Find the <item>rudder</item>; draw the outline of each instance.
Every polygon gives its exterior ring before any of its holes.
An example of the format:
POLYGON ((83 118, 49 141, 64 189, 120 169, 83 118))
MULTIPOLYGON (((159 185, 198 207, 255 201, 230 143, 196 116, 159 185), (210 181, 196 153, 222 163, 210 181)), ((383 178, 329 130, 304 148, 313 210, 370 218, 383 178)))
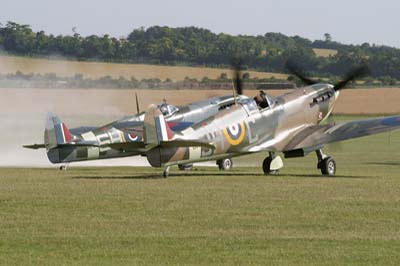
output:
POLYGON ((74 138, 67 127, 55 114, 51 113, 50 112, 47 116, 46 121, 46 125, 44 135, 44 143, 46 147, 48 150, 56 147, 59 145, 67 144, 72 142, 74 138))
POLYGON ((145 112, 144 123, 144 144, 152 144, 159 145, 163 141, 170 141, 173 137, 172 131, 166 122, 164 117, 160 110, 154 104, 145 112))

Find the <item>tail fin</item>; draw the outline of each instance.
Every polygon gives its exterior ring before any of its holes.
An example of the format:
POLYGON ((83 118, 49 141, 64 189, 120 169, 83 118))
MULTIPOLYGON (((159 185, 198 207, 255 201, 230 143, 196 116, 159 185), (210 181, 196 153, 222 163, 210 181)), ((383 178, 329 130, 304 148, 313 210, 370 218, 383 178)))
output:
POLYGON ((44 136, 44 142, 47 149, 55 148, 59 145, 61 145, 73 142, 74 139, 72 134, 70 132, 65 124, 55 115, 51 113, 47 114, 46 125, 44 136))
POLYGON ((159 144, 164 141, 170 141, 173 137, 172 131, 166 122, 160 110, 153 104, 145 113, 144 122, 144 144, 159 144))

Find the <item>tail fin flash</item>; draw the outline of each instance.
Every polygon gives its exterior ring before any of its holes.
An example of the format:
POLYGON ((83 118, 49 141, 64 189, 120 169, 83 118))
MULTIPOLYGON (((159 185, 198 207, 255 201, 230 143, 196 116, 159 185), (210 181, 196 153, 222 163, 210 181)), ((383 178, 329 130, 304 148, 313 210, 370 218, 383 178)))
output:
POLYGON ((50 149, 55 147, 59 145, 70 143, 74 140, 73 136, 70 132, 66 125, 55 115, 51 113, 47 115, 45 132, 44 137, 44 142, 47 149, 50 149))
POLYGON ((166 122, 160 110, 153 104, 146 112, 144 119, 144 140, 145 144, 159 144, 164 141, 170 141, 173 137, 172 131, 166 122))

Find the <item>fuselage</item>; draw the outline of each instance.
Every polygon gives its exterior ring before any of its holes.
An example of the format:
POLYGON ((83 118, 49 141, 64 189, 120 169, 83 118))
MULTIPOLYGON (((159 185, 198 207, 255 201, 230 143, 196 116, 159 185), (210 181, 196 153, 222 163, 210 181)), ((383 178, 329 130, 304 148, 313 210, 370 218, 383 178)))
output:
POLYGON ((270 98, 270 105, 265 108, 260 108, 252 98, 241 99, 237 104, 187 128, 174 136, 174 139, 197 140, 215 145, 215 150, 197 147, 188 147, 161 149, 155 149, 147 153, 147 157, 151 165, 157 167, 179 164, 213 160, 267 150, 272 151, 284 151, 294 136, 306 127, 319 124, 328 117, 331 112, 338 93, 334 91, 333 86, 328 84, 318 84, 311 86, 297 89, 275 98, 270 98))
POLYGON ((305 127, 321 123, 330 113, 333 107, 334 101, 337 96, 331 84, 317 84, 309 87, 299 88, 275 98, 269 97, 268 107, 260 108, 254 99, 244 96, 238 97, 236 105, 233 96, 216 97, 180 107, 169 113, 165 113, 165 119, 170 128, 176 133, 175 138, 200 141, 214 144, 215 150, 197 147, 165 148, 156 148, 147 152, 111 148, 108 144, 114 143, 143 142, 143 123, 144 113, 118 120, 104 126, 87 131, 83 128, 71 130, 79 145, 79 141, 96 143, 92 146, 67 145, 48 150, 48 157, 51 162, 56 163, 113 158, 140 155, 145 155, 152 166, 158 167, 179 164, 213 160, 266 150, 273 151, 284 151, 293 136, 305 127))
MULTIPOLYGON (((90 160, 105 159, 140 155, 144 155, 144 152, 135 151, 131 151, 109 148, 107 144, 115 143, 138 142, 143 142, 143 126, 144 112, 138 114, 126 117, 100 127, 81 127, 70 130, 76 140, 76 143, 83 142, 90 142, 96 144, 92 146, 66 145, 54 148, 48 149, 47 153, 49 160, 53 163, 61 163, 90 160)), ((200 101, 183 106, 177 107, 164 103, 158 105, 163 112, 166 120, 171 129, 175 131, 181 131, 203 120, 208 117, 216 115, 220 111, 230 107, 234 104, 235 100, 231 94, 227 96, 215 97, 200 101)), ((246 96, 238 96, 238 100, 246 96)))

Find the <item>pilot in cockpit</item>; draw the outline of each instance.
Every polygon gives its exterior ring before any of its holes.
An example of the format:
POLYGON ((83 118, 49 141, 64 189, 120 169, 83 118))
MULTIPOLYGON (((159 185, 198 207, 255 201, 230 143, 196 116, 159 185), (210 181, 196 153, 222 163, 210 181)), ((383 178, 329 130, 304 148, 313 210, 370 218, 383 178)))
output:
POLYGON ((171 105, 167 103, 166 99, 164 99, 163 102, 158 105, 159 108, 161 112, 164 116, 169 116, 179 111, 179 109, 175 106, 171 105))
POLYGON ((262 90, 260 90, 258 94, 254 97, 254 99, 258 106, 262 109, 269 107, 269 102, 266 93, 262 90))
POLYGON ((160 108, 161 113, 165 116, 169 115, 168 105, 166 103, 162 103, 159 108, 160 108))

